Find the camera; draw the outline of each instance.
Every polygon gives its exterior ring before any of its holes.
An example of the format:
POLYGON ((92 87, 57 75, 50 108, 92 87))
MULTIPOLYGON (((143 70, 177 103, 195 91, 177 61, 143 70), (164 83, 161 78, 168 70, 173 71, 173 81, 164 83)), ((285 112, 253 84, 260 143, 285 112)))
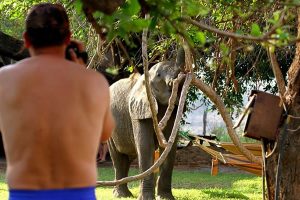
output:
POLYGON ((82 59, 86 65, 88 61, 88 56, 87 52, 83 51, 84 52, 79 52, 79 49, 77 43, 71 41, 69 45, 67 46, 65 54, 66 55, 66 59, 71 60, 72 60, 71 57, 69 50, 72 49, 73 49, 73 50, 75 53, 77 57, 78 58, 82 58, 82 59))

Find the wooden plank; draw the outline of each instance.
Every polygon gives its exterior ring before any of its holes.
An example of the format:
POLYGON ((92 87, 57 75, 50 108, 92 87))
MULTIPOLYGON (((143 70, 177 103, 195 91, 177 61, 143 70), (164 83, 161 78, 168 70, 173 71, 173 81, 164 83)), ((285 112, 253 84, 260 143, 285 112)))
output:
MULTIPOLYGON (((261 144, 251 143, 242 143, 244 147, 248 149, 250 151, 256 156, 261 156, 262 152, 261 151, 261 144)), ((234 154, 242 154, 238 149, 233 143, 227 143, 223 142, 219 144, 221 146, 228 151, 234 154)))
MULTIPOLYGON (((201 145, 198 140, 193 144, 195 145, 202 149, 209 154, 215 159, 216 158, 225 164, 232 166, 257 175, 260 176, 262 175, 262 166, 259 164, 251 162, 243 155, 242 155, 232 143, 220 143, 218 144, 222 146, 227 147, 228 151, 232 153, 222 153, 213 149, 210 148, 210 146, 201 145), (239 154, 234 154, 237 153, 239 154)), ((259 151, 259 156, 261 156, 261 148, 259 144, 255 144, 249 143, 250 144, 245 144, 246 148, 250 148, 248 149, 256 152, 257 155, 259 151)))

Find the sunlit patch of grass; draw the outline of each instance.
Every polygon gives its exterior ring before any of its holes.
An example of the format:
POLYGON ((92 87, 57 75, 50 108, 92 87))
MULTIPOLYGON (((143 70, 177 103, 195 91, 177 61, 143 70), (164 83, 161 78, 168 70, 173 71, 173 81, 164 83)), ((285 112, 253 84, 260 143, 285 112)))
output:
MULTIPOLYGON (((256 200, 261 199, 261 190, 262 186, 261 182, 261 178, 253 175, 240 173, 221 173, 217 176, 211 176, 209 172, 205 172, 197 170, 175 170, 173 174, 173 193, 177 200, 220 200, 224 199, 229 200, 245 200, 256 200)), ((115 199, 111 196, 112 192, 112 189, 106 189, 100 188, 96 190, 99 191, 99 199, 104 200, 109 199, 115 199)), ((101 180, 113 180, 113 173, 108 168, 100 169, 100 174, 101 180)), ((129 187, 135 198, 123 198, 126 199, 136 199, 138 195, 139 191, 139 182, 137 181, 129 184, 129 187)), ((137 169, 133 169, 130 174, 134 174, 138 173, 137 169)))
POLYGON ((8 188, 6 182, 5 175, 5 171, 4 169, 0 169, 0 199, 3 200, 8 199, 8 188))
MULTIPOLYGON (((218 176, 211 176, 209 172, 205 172, 197 170, 175 170, 173 174, 173 194, 177 200, 253 200, 257 200, 262 199, 261 189, 262 187, 261 178, 256 176, 240 173, 219 173, 218 176)), ((98 200, 116 200, 113 196, 113 187, 100 187, 96 189, 96 195, 98 200)), ((0 199, 3 200, 8 199, 8 192, 4 170, 0 170, 0 199)), ((114 173, 112 167, 101 167, 99 170, 99 180, 114 180, 114 173)), ((119 200, 130 200, 137 199, 139 192, 139 181, 128 183, 130 191, 133 193, 133 198, 122 198, 119 200)), ((138 169, 131 169, 130 174, 131 175, 138 173, 138 169)))

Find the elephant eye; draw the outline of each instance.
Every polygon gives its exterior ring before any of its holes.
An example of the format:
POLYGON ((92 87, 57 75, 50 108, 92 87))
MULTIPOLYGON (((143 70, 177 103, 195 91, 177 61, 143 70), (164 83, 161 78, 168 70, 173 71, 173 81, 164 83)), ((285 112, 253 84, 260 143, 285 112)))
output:
POLYGON ((159 73, 157 73, 157 76, 160 77, 162 75, 159 73))

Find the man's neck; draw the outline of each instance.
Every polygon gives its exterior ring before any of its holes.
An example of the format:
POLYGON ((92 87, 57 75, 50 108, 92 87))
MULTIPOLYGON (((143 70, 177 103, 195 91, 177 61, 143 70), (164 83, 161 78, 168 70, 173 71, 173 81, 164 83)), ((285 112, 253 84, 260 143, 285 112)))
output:
POLYGON ((67 48, 63 45, 59 46, 55 46, 39 48, 32 48, 34 47, 29 48, 29 52, 31 56, 48 55, 50 55, 64 58, 65 56, 65 48, 67 48))

